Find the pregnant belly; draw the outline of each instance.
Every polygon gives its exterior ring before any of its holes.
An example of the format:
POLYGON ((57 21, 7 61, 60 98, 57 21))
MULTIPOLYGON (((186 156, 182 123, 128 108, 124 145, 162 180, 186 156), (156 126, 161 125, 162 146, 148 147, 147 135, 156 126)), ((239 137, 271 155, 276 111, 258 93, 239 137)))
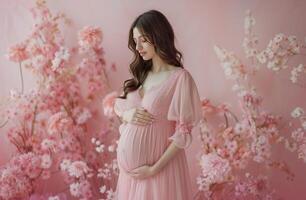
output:
POLYGON ((157 129, 155 125, 139 126, 131 124, 127 124, 122 126, 121 126, 119 130, 121 135, 120 136, 118 144, 117 158, 119 166, 127 171, 129 171, 135 168, 145 165, 153 165, 160 157, 163 153, 166 148, 167 144, 167 136, 164 131, 157 129))

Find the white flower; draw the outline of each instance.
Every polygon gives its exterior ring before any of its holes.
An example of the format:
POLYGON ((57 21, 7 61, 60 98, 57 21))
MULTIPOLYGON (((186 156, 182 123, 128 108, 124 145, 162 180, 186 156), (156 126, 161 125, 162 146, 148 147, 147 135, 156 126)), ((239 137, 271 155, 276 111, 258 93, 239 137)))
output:
POLYGON ((293 43, 297 41, 297 37, 292 35, 290 36, 288 36, 288 41, 291 43, 293 43))
POLYGON ((291 75, 290 80, 294 83, 296 83, 299 75, 300 75, 300 73, 304 72, 302 71, 306 69, 306 66, 302 64, 297 65, 299 66, 293 68, 291 71, 291 75))
POLYGON ((244 24, 245 30, 249 30, 252 26, 254 26, 256 22, 254 16, 253 18, 250 14, 249 16, 245 17, 244 24))
POLYGON ((52 160, 50 155, 49 154, 45 154, 41 156, 41 168, 46 169, 50 168, 52 164, 52 160))
POLYGON ((71 161, 67 159, 65 159, 61 162, 60 167, 60 168, 62 171, 66 171, 69 167, 71 163, 71 161))
POLYGON ((306 67, 302 64, 299 64, 296 68, 298 72, 302 72, 304 67, 306 67))
POLYGON ((81 193, 80 192, 80 183, 77 182, 75 183, 70 184, 70 192, 72 196, 79 197, 81 193))
POLYGON ((12 100, 16 100, 20 98, 21 96, 21 92, 20 94, 17 90, 13 89, 11 90, 10 91, 10 99, 12 100))
POLYGON ((228 63, 224 63, 223 68, 224 66, 224 72, 227 77, 231 77, 233 73, 233 71, 230 65, 230 63, 226 62, 228 63))
POLYGON ((50 200, 59 200, 61 199, 57 196, 51 196, 47 199, 50 200))
POLYGON ((96 138, 92 138, 91 141, 93 144, 96 142, 96 138))
POLYGON ((41 142, 41 146, 42 150, 54 149, 56 144, 54 140, 46 139, 45 139, 41 142))
POLYGON ((90 170, 85 162, 81 161, 74 161, 68 168, 68 170, 67 170, 70 176, 78 178, 85 174, 89 172, 89 170, 90 170))
POLYGON ((293 83, 297 83, 297 78, 293 76, 291 77, 290 78, 291 82, 293 83))
POLYGON ((95 144, 98 146, 102 143, 98 140, 96 140, 95 144))
POLYGON ((291 112, 291 116, 294 118, 298 118, 304 114, 304 110, 302 108, 298 107, 297 107, 291 112))
POLYGON ((99 191, 101 192, 99 193, 103 193, 102 194, 106 192, 106 186, 104 184, 103 186, 101 186, 99 191))
POLYGON ((256 55, 256 57, 261 64, 263 64, 267 62, 267 58, 264 51, 256 55))
POLYGON ((235 91, 239 91, 241 88, 239 84, 235 84, 232 86, 232 90, 235 91))
POLYGON ((84 108, 81 113, 80 112, 76 119, 77 124, 81 124, 85 123, 88 119, 92 117, 92 115, 90 111, 88 109, 84 108))
POLYGON ((200 164, 202 171, 202 173, 208 183, 216 183, 224 181, 227 177, 229 173, 231 170, 228 160, 222 158, 218 155, 215 153, 208 153, 210 154, 202 155, 200 162, 200 164))
POLYGON ((291 152, 293 152, 297 150, 297 144, 295 143, 290 143, 286 138, 285 143, 285 148, 289 150, 291 152))
POLYGON ((304 121, 303 123, 302 121, 302 126, 305 131, 306 129, 306 121, 304 121))
POLYGON ((274 38, 274 41, 278 43, 285 39, 285 35, 282 33, 277 34, 274 38))
POLYGON ((113 190, 111 189, 107 191, 107 200, 113 200, 115 198, 115 194, 113 190))
POLYGON ((258 144, 266 144, 268 141, 266 136, 261 135, 257 138, 258 140, 258 144))
POLYGON ((291 136, 295 141, 300 142, 303 140, 304 136, 304 130, 303 132, 302 128, 299 128, 295 130, 291 133, 291 136))
POLYGON ((96 151, 100 153, 104 152, 104 149, 105 145, 101 144, 100 146, 96 147, 96 151))
POLYGON ((300 53, 300 47, 297 45, 296 45, 292 47, 291 50, 294 54, 296 54, 300 53))
POLYGON ((227 57, 226 54, 225 50, 221 48, 216 45, 214 46, 214 50, 218 58, 222 61, 224 61, 226 58, 227 57))
POLYGON ((236 141, 235 140, 231 141, 227 140, 224 145, 229 151, 231 154, 234 154, 236 151, 238 147, 238 145, 236 141))
POLYGON ((66 48, 62 47, 60 47, 59 52, 58 50, 55 54, 55 58, 52 60, 52 64, 51 69, 54 71, 56 71, 62 62, 63 61, 68 61, 68 60, 70 57, 69 49, 68 51, 66 48))
POLYGON ((114 152, 115 150, 115 149, 114 145, 110 145, 109 147, 108 145, 108 151, 110 152, 114 152))
POLYGON ((59 66, 61 62, 61 59, 57 58, 55 58, 52 60, 52 64, 51 68, 53 71, 57 71, 56 70, 59 66))
POLYGON ((234 132, 238 134, 239 134, 243 133, 246 129, 245 125, 244 125, 241 123, 236 123, 235 127, 234 128, 234 132))

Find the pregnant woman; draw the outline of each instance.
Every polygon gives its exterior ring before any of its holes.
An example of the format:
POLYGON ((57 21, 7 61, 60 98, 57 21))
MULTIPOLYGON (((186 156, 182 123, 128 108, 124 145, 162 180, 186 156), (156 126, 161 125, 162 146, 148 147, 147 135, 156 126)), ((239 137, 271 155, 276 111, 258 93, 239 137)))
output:
POLYGON ((117 200, 192 200, 190 175, 185 152, 186 148, 190 146, 192 139, 191 130, 201 120, 201 103, 196 84, 191 75, 181 64, 182 55, 174 46, 174 32, 166 17, 158 11, 151 10, 137 17, 130 28, 128 45, 134 54, 134 59, 130 65, 130 72, 133 77, 124 82, 123 92, 115 101, 114 110, 121 119, 122 123, 119 128, 120 136, 117 152, 117 158, 120 171, 115 195, 117 200))

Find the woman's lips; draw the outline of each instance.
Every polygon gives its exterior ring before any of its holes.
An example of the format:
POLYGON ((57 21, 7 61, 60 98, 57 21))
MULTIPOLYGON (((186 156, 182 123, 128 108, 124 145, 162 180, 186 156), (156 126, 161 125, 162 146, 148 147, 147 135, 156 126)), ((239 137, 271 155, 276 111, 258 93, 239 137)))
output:
POLYGON ((142 56, 146 54, 146 52, 140 52, 141 57, 142 56))

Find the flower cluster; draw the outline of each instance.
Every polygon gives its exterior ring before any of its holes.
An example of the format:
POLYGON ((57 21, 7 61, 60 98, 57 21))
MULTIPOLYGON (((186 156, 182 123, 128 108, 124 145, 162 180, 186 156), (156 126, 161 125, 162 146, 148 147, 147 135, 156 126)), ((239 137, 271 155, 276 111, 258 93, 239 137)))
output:
POLYGON ((197 182, 199 185, 199 190, 202 190, 209 191, 209 185, 217 183, 221 183, 229 179, 229 176, 231 171, 231 167, 228 160, 224 159, 214 152, 208 154, 202 155, 200 160, 200 164, 202 171, 201 176, 197 178, 197 182))
POLYGON ((39 177, 43 178, 50 175, 50 169, 52 162, 52 160, 49 154, 38 155, 34 153, 30 152, 28 153, 20 154, 12 158, 9 163, 8 163, 0 169, 0 199, 13 199, 22 198, 30 195, 34 190, 36 185, 36 181, 39 177))
POLYGON ((176 124, 175 128, 176 128, 175 130, 181 133, 186 134, 191 134, 191 131, 193 127, 192 123, 183 122, 177 121, 176 124))
MULTIPOLYGON (((10 162, 0 169, 0 199, 24 199, 28 198, 33 199, 63 200, 67 198, 58 194, 39 194, 35 192, 46 190, 36 183, 43 179, 47 181, 56 173, 61 173, 61 177, 66 184, 66 190, 60 192, 70 192, 71 195, 80 199, 100 198, 111 198, 114 187, 110 180, 114 180, 118 175, 118 168, 114 161, 116 145, 114 137, 106 137, 106 133, 115 133, 115 129, 108 128, 108 123, 102 124, 102 130, 95 131, 91 129, 91 119, 99 114, 100 109, 99 102, 101 98, 109 88, 102 44, 102 30, 98 27, 86 26, 78 34, 78 46, 69 48, 65 44, 60 28, 61 22, 69 22, 63 14, 52 14, 44 1, 37 1, 36 6, 31 9, 35 22, 32 31, 24 41, 9 48, 8 55, 9 60, 19 63, 20 71, 25 68, 31 71, 38 81, 37 88, 24 92, 23 87, 23 78, 21 72, 22 91, 11 90, 9 101, 5 114, 7 118, 9 127, 7 133, 9 140, 17 149, 17 154, 11 158, 10 162), (91 136, 97 138, 108 146, 108 151, 102 151, 102 146, 98 148, 102 152, 96 152, 97 146, 90 143, 91 136), (99 193, 99 186, 96 179, 109 189, 109 193, 99 193)), ((106 119, 102 119, 98 124, 104 123, 106 119)), ((113 64, 112 69, 116 69, 113 64)))
MULTIPOLYGON (((216 106, 211 103, 207 98, 202 101, 202 106, 204 117, 200 124, 200 137, 202 144, 202 156, 199 158, 202 171, 198 178, 199 191, 197 197, 202 193, 206 198, 223 199, 217 195, 227 191, 226 187, 230 185, 235 186, 235 195, 232 199, 267 199, 272 198, 272 193, 263 190, 267 184, 267 179, 255 179, 256 174, 253 176, 249 175, 247 180, 241 181, 241 172, 249 169, 247 165, 251 162, 259 163, 264 167, 275 168, 280 170, 286 174, 288 180, 292 180, 294 175, 290 170, 285 162, 275 161, 272 155, 272 147, 277 144, 284 144, 285 148, 293 152, 297 151, 299 158, 306 160, 306 143, 305 135, 306 119, 303 108, 297 106, 291 113, 291 117, 298 123, 291 123, 288 128, 293 130, 290 138, 281 135, 281 131, 284 126, 280 123, 283 117, 272 114, 265 111, 262 106, 263 98, 260 96, 251 82, 250 77, 255 76, 261 65, 267 65, 267 68, 276 71, 287 68, 289 59, 295 55, 299 55, 305 46, 299 42, 295 36, 287 36, 281 33, 275 35, 264 50, 260 51, 256 48, 258 41, 258 37, 252 32, 256 22, 250 11, 247 11, 244 23, 245 27, 245 37, 242 45, 246 58, 252 61, 250 66, 244 64, 238 56, 219 46, 214 46, 215 52, 224 70, 225 77, 236 82, 232 88, 238 97, 241 114, 240 119, 231 111, 227 105, 223 104, 216 106), (220 123, 220 117, 224 118, 220 123), (293 129, 296 124, 298 127, 293 129)), ((296 83, 298 76, 305 72, 304 65, 302 63, 292 70, 292 82, 296 83)))
MULTIPOLYGON (((258 37, 254 34, 252 30, 256 23, 255 19, 250 11, 247 11, 245 19, 245 37, 243 42, 243 46, 246 57, 252 59, 255 63, 255 69, 258 70, 260 65, 266 65, 267 68, 276 72, 280 71, 280 70, 289 68, 288 61, 294 56, 302 54, 302 50, 306 48, 306 47, 303 43, 298 41, 297 37, 293 35, 288 36, 282 33, 276 34, 268 43, 265 49, 259 50, 255 47, 258 43, 258 37)), ((306 74, 305 65, 301 64, 291 70, 291 75, 290 79, 295 85, 298 81, 298 77, 303 73, 306 74)))

